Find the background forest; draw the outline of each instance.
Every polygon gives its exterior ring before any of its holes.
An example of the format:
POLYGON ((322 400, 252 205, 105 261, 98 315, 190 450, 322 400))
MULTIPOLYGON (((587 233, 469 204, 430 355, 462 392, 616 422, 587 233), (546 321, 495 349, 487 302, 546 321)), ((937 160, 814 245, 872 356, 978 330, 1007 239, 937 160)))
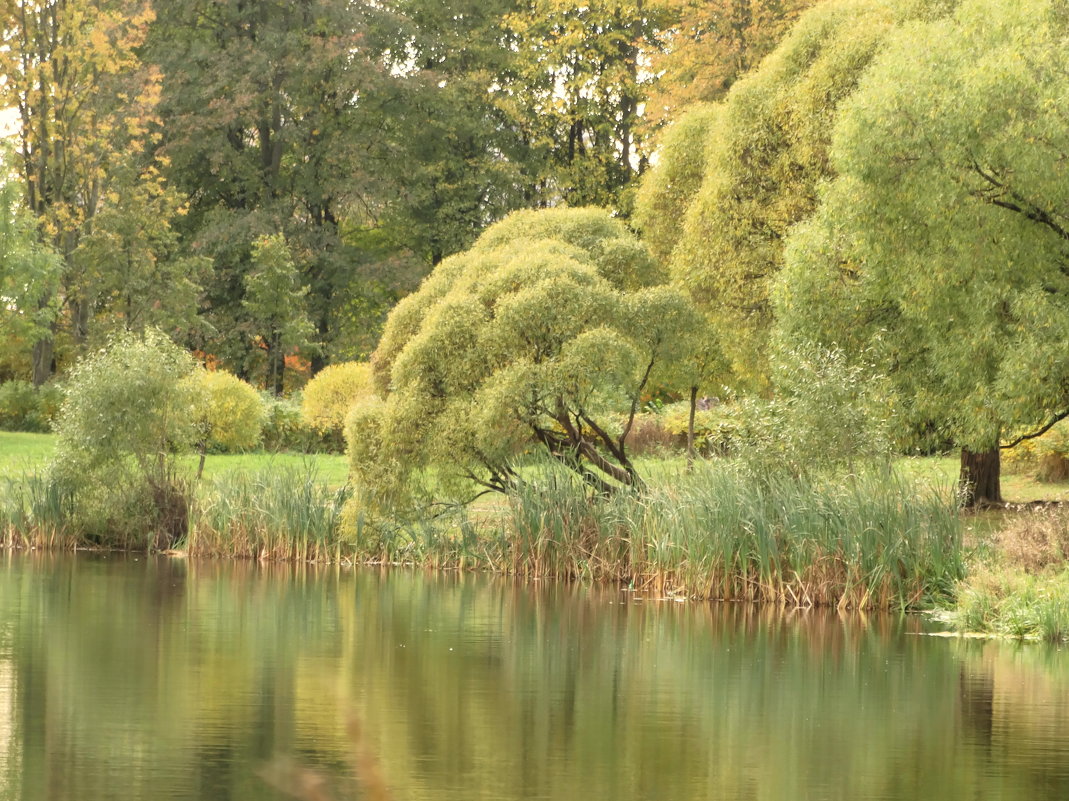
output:
POLYGON ((0 108, 7 108, 11 134, 3 158, 3 293, 8 309, 1 323, 0 378, 45 383, 115 331, 158 327, 211 362, 279 393, 296 388, 328 363, 367 357, 374 348, 387 311, 442 259, 468 247, 483 229, 514 209, 597 204, 629 217, 635 184, 650 162, 655 134, 674 108, 716 98, 775 44, 802 3, 666 0, 574 4, 551 0, 442 0, 257 2, 190 0, 153 4, 139 0, 7 0, 0 7, 5 46, 0 51, 0 108))

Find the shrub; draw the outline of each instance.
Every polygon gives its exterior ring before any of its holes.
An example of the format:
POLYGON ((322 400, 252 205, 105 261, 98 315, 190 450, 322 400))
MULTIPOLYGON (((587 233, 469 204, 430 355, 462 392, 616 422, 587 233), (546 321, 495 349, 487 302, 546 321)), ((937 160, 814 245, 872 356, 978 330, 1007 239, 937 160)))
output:
POLYGON ((62 391, 57 385, 45 385, 41 387, 35 387, 29 382, 15 380, 0 384, 0 430, 35 432, 46 432, 50 431, 62 401, 62 391))
POLYGON ((321 433, 330 434, 340 437, 343 431, 347 414, 354 403, 374 392, 371 364, 365 362, 346 362, 328 366, 317 374, 304 388, 300 411, 305 423, 321 433))
POLYGON ((272 452, 291 451, 303 453, 340 452, 344 446, 340 436, 332 432, 324 434, 316 430, 305 421, 301 411, 301 393, 296 393, 288 398, 276 396, 269 392, 261 392, 261 399, 265 411, 262 433, 262 442, 264 449, 272 452))
MULTIPOLYGON (((699 451, 709 455, 725 456, 733 453, 737 445, 740 431, 739 411, 734 404, 725 404, 706 409, 697 409, 695 413, 695 436, 699 451)), ((689 403, 681 402, 664 407, 663 424, 665 428, 681 445, 685 447, 690 412, 689 403)))
POLYGON ((778 396, 772 402, 750 397, 737 404, 738 437, 741 442, 739 453, 758 473, 774 473, 783 469, 795 475, 842 467, 852 470, 858 462, 888 457, 890 450, 890 422, 892 410, 885 379, 875 373, 870 366, 849 361, 843 349, 806 346, 784 349, 776 355, 773 369, 778 396))
POLYGON ((666 428, 664 415, 659 413, 644 413, 637 415, 625 441, 626 446, 629 452, 636 456, 659 455, 679 448, 678 438, 666 428))
POLYGON ((150 544, 165 548, 184 535, 188 516, 187 490, 174 475, 174 453, 190 447, 195 435, 191 420, 192 395, 187 377, 193 368, 192 358, 160 332, 150 329, 141 337, 125 332, 112 339, 107 347, 87 357, 74 368, 69 377, 66 397, 55 427, 58 435, 52 475, 72 492, 79 522, 98 542, 128 546, 149 531, 150 544))
MULTIPOLYGON (((528 447, 539 448, 604 492, 640 482, 625 446, 627 425, 613 431, 614 417, 634 415, 653 373, 687 357, 694 346, 688 333, 698 327, 699 318, 687 295, 663 283, 663 272, 625 226, 600 209, 559 209, 517 212, 486 230, 471 249, 441 262, 417 292, 405 298, 391 314, 373 359, 376 383, 384 398, 378 440, 401 475, 387 481, 418 484, 421 470, 442 466, 465 480, 454 487, 443 485, 444 473, 437 476, 439 494, 458 498, 453 489, 469 494, 472 482, 490 491, 505 491, 517 479, 510 463, 528 447)), ((376 464, 363 472, 364 479, 382 469, 376 464)))
POLYGON ((198 443, 202 449, 223 452, 239 451, 255 447, 260 441, 265 415, 264 405, 257 390, 248 383, 225 371, 210 371, 197 368, 188 379, 194 403, 192 420, 198 443))
POLYGON ((210 449, 219 452, 233 452, 255 447, 260 440, 265 413, 259 394, 251 385, 224 371, 212 371, 197 369, 187 379, 193 400, 192 421, 200 457, 196 478, 201 478, 206 454, 210 449))

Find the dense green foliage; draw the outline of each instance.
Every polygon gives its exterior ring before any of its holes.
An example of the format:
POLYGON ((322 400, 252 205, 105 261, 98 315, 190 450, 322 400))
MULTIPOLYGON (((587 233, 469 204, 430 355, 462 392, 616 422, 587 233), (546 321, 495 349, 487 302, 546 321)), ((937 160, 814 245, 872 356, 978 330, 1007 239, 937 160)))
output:
POLYGON ((655 119, 674 116, 693 104, 720 100, 735 83, 756 67, 787 33, 802 11, 814 4, 812 0, 654 0, 662 5, 673 23, 668 39, 666 51, 652 57, 653 68, 661 73, 648 103, 650 115, 655 119))
POLYGON ((191 412, 194 398, 191 384, 185 380, 193 369, 192 358, 161 333, 149 328, 142 337, 124 332, 111 340, 108 346, 79 363, 70 373, 64 403, 56 426, 57 438, 55 459, 50 471, 57 484, 74 494, 80 522, 90 536, 126 544, 168 544, 184 535, 188 501, 174 473, 174 451, 190 447, 195 436, 191 412))
POLYGON ((597 208, 516 213, 488 230, 471 250, 443 262, 418 291, 401 302, 391 316, 373 361, 379 386, 386 399, 358 406, 350 419, 350 452, 357 481, 374 495, 386 484, 404 484, 412 472, 440 462, 488 489, 505 491, 516 477, 510 463, 526 448, 537 445, 584 475, 595 487, 636 484, 637 476, 625 450, 626 435, 654 369, 687 355, 690 343, 687 333, 698 319, 684 294, 659 284, 662 274, 643 247, 619 223, 597 208), (612 426, 611 412, 625 412, 622 428, 612 426), (383 472, 396 476, 394 482, 383 482, 383 472))
POLYGON ((791 226, 811 215, 818 204, 818 186, 835 174, 827 154, 840 103, 852 93, 865 70, 898 24, 934 13, 945 6, 940 2, 893 3, 886 0, 837 0, 819 5, 802 16, 783 43, 756 70, 735 85, 703 132, 700 117, 687 117, 679 138, 705 136, 705 162, 695 159, 696 146, 667 148, 640 195, 644 200, 637 216, 654 235, 659 253, 669 253, 672 275, 683 282, 706 309, 735 374, 735 384, 748 389, 767 389, 770 376, 768 341, 772 321, 769 300, 770 283, 783 265, 783 242, 791 226), (685 208, 665 200, 658 186, 686 187, 680 199, 694 198, 685 208), (695 195, 688 187, 701 182, 695 195), (675 212, 668 220, 662 209, 675 212))
POLYGON ((209 449, 227 452, 234 452, 255 447, 260 441, 265 413, 264 406, 257 391, 251 385, 224 371, 211 371, 196 368, 187 380, 191 384, 192 422, 195 432, 196 443, 202 452, 209 449))
POLYGON ((266 336, 248 298, 257 241, 281 234, 305 295, 311 334, 287 371, 369 356, 388 309, 440 260, 469 246, 488 225, 520 207, 595 202, 626 211, 630 186, 646 166, 652 129, 643 124, 643 107, 658 75, 644 67, 680 26, 681 10, 665 4, 601 0, 581 9, 557 2, 434 0, 259 2, 200 0, 52 0, 34 4, 11 2, 0 8, 6 44, 1 56, 0 108, 16 111, 17 149, 4 161, 15 170, 34 250, 54 253, 54 270, 35 269, 34 281, 3 285, 35 330, 0 334, 19 357, 10 376, 40 383, 120 328, 158 327, 243 377, 278 388, 277 360, 263 360, 258 338, 266 336))
POLYGON ((316 375, 305 387, 302 393, 301 413, 305 422, 317 430, 341 435, 350 409, 357 403, 374 393, 372 366, 366 362, 346 362, 329 366, 316 375))
POLYGON ((14 176, 5 174, 8 162, 12 160, 10 151, 0 147, 0 295, 2 306, 0 317, 0 341, 8 344, 0 358, 0 379, 30 378, 31 364, 28 351, 40 338, 48 336, 57 314, 57 295, 62 264, 53 250, 39 236, 33 214, 25 207, 21 185, 14 176))
POLYGON ((35 387, 28 381, 8 381, 0 385, 0 430, 13 431, 42 432, 50 431, 57 415, 63 398, 63 392, 57 385, 51 384, 35 387))
POLYGON ((661 139, 657 165, 649 171, 637 190, 633 221, 653 255, 664 263, 668 263, 682 234, 682 227, 688 210, 701 186, 705 172, 709 142, 718 135, 718 129, 723 123, 723 106, 702 104, 689 109, 666 130, 661 139))
POLYGON ((1066 270, 1069 252, 1064 221, 1069 205, 1064 154, 1069 145, 1064 79, 1068 39, 1063 6, 1042 1, 1024 4, 969 0, 952 16, 900 29, 842 110, 831 153, 838 177, 826 190, 818 215, 791 236, 778 301, 783 336, 868 347, 892 378, 914 422, 932 421, 943 435, 973 452, 992 451, 1002 439, 1037 428, 1069 407, 1064 343, 1069 335, 1066 270))

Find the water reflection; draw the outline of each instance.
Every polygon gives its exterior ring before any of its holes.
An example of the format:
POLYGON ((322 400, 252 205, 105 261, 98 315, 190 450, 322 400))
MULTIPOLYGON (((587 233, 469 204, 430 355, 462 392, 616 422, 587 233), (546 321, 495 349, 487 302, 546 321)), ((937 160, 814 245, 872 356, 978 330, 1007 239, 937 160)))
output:
POLYGON ((338 795, 352 794, 346 716, 353 710, 398 799, 965 799, 1069 798, 1069 657, 1055 648, 918 637, 915 621, 820 614, 788 615, 738 606, 657 602, 607 588, 520 584, 484 576, 358 571, 111 557, 0 556, 0 799, 275 799, 257 772, 279 753, 337 776, 338 795))

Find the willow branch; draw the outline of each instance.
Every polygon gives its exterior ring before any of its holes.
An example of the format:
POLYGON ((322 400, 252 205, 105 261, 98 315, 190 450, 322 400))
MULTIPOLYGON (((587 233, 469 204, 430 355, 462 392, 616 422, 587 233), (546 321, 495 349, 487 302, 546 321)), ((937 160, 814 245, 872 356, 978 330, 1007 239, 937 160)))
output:
POLYGON ((1056 415, 1046 424, 1041 428, 1034 432, 1020 436, 1008 444, 1000 445, 998 449, 1008 449, 1012 448, 1026 440, 1033 439, 1043 435, 1048 431, 1056 424, 1069 416, 1069 410, 1056 415))

